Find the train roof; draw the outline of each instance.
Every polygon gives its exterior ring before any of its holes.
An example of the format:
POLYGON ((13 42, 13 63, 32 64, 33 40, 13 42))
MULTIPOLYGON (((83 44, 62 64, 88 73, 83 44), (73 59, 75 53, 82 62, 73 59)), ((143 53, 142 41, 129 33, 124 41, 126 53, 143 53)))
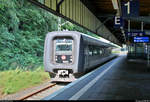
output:
MULTIPOLYGON (((107 42, 101 41, 101 39, 99 39, 86 34, 87 34, 81 33, 81 35, 87 37, 87 38, 90 38, 88 39, 89 40, 89 42, 92 42, 98 45, 102 45, 106 47, 117 47, 110 43, 106 43, 107 42), (90 41, 89 39, 91 39, 90 41)), ((80 33, 80 32, 79 32, 80 33)))

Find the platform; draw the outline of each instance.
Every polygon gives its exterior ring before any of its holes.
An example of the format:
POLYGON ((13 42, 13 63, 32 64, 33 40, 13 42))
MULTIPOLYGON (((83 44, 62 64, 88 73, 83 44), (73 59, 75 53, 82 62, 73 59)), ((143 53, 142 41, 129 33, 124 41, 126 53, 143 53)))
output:
POLYGON ((128 60, 127 61, 126 56, 119 56, 119 57, 107 63, 93 71, 89 73, 77 80, 71 83, 53 94, 44 98, 43 100, 123 100, 138 99, 136 100, 150 99, 150 67, 148 67, 146 61, 140 61, 128 60))

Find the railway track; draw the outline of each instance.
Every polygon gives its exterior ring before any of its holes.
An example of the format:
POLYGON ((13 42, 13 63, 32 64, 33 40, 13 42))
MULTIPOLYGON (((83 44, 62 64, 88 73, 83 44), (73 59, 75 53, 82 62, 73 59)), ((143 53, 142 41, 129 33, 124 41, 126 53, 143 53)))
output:
MULTIPOLYGON (((47 86, 34 92, 30 93, 27 95, 19 98, 18 100, 30 100, 31 99, 32 101, 32 97, 47 90, 52 88, 57 85, 55 84, 57 83, 53 83, 53 84, 47 86)), ((34 97, 33 99, 35 99, 34 97)))

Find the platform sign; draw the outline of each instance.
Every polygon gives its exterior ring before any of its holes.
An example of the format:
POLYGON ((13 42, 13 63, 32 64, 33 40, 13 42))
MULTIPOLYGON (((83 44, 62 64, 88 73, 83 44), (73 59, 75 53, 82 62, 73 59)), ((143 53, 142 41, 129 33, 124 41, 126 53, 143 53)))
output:
POLYGON ((148 37, 134 37, 134 43, 149 43, 150 42, 150 38, 148 37))
POLYGON ((126 36, 129 37, 142 36, 140 37, 145 36, 145 32, 143 31, 136 31, 132 32, 126 32, 126 36))
POLYGON ((114 19, 114 28, 118 28, 123 27, 124 22, 123 24, 123 18, 119 16, 115 16, 114 19))
POLYGON ((131 0, 127 2, 121 2, 122 16, 125 17, 138 17, 139 15, 139 0, 131 0))

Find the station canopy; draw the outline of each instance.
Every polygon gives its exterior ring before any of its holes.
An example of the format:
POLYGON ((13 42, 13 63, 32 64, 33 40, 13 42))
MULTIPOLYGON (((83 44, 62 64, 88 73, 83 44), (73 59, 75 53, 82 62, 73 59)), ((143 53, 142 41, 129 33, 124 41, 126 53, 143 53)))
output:
MULTIPOLYGON (((117 11, 115 8, 114 10, 113 0, 85 0, 81 0, 94 15, 111 31, 114 35, 122 44, 126 44, 126 38, 122 32, 122 29, 114 28, 114 17, 116 16, 117 12, 117 11)), ((128 32, 128 24, 130 19, 130 31, 140 31, 143 27, 143 29, 146 33, 150 33, 149 28, 150 30, 150 0, 136 0, 135 1, 139 1, 139 12, 138 10, 139 16, 137 17, 131 17, 123 18, 124 22, 123 30, 126 32, 127 30, 128 32)), ((124 12, 123 11, 121 5, 124 2, 128 3, 127 2, 133 1, 135 0, 114 0, 115 1, 117 1, 119 9, 120 16, 122 16, 124 12)), ((136 5, 135 3, 134 7, 136 5)))

